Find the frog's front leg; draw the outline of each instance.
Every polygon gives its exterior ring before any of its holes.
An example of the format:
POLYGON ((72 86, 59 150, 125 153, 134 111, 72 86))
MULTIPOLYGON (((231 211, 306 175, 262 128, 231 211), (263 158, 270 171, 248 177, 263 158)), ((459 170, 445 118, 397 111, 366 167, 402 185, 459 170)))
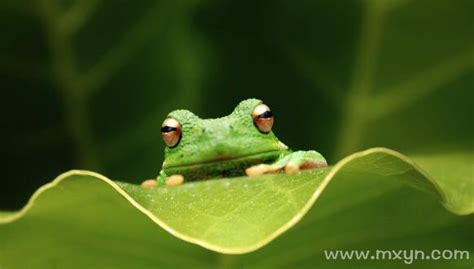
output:
POLYGON ((160 185, 164 185, 166 184, 166 180, 168 177, 168 175, 163 171, 165 170, 161 170, 159 174, 159 175, 156 180, 159 186, 160 185))
POLYGON ((169 176, 169 175, 166 174, 164 170, 161 170, 157 180, 158 185, 179 185, 184 183, 184 178, 183 176, 178 174, 169 176))
POLYGON ((312 151, 298 151, 287 154, 277 160, 271 164, 260 164, 252 166, 246 169, 246 174, 249 176, 253 176, 268 173, 272 173, 277 172, 284 169, 286 173, 294 173, 300 171, 298 170, 326 167, 327 163, 323 156, 319 153, 315 151, 311 150, 312 151))
POLYGON ((146 180, 141 183, 142 188, 153 188, 157 186, 158 185, 179 185, 183 183, 185 178, 181 175, 175 175, 169 176, 162 170, 157 178, 158 179, 152 179, 146 180))

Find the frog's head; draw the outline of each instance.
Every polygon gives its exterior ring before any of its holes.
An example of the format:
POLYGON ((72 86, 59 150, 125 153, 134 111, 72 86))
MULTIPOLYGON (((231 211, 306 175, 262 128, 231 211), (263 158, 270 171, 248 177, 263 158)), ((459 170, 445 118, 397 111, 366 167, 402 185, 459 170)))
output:
POLYGON ((163 139, 167 145, 165 151, 165 161, 162 168, 169 174, 183 174, 188 179, 200 179, 223 176, 242 175, 245 168, 254 164, 276 159, 287 147, 278 140, 271 130, 273 123, 273 116, 271 110, 258 99, 247 99, 238 104, 230 115, 215 119, 202 119, 187 110, 176 110, 170 113, 163 123, 162 128, 163 139))

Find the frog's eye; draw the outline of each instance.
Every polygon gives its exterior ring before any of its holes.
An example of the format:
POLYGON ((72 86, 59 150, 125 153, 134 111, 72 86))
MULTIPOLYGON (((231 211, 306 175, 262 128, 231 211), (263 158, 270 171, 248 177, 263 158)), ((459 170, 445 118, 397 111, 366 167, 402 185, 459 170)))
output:
POLYGON ((163 139, 165 143, 168 147, 174 147, 179 143, 181 136, 181 126, 179 122, 176 119, 172 118, 166 118, 163 123, 161 127, 161 131, 163 139))
POLYGON ((267 105, 263 104, 258 104, 254 109, 252 113, 252 115, 253 121, 255 125, 261 132, 266 133, 270 132, 272 128, 274 120, 272 111, 270 109, 267 105))

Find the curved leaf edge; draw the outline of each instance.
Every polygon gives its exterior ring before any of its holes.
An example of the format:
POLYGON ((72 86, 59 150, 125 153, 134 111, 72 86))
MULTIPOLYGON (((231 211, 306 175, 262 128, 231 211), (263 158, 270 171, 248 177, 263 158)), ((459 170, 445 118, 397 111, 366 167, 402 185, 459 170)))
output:
POLYGON ((351 154, 336 163, 325 177, 320 185, 299 212, 289 221, 271 234, 265 239, 256 244, 242 248, 224 248, 193 237, 188 236, 175 230, 152 213, 136 201, 112 180, 98 173, 85 170, 71 170, 61 174, 51 182, 44 185, 37 189, 28 202, 22 209, 16 212, 4 212, 5 214, 0 215, 0 225, 10 223, 20 219, 34 206, 38 197, 48 190, 55 187, 65 180, 74 175, 89 176, 93 177, 106 183, 116 191, 134 207, 166 231, 180 239, 200 246, 213 251, 225 254, 243 254, 254 251, 264 246, 292 227, 302 219, 315 203, 318 198, 329 183, 340 170, 351 161, 375 153, 383 153, 391 155, 412 166, 429 181, 437 191, 441 198, 441 202, 446 209, 451 212, 458 215, 467 215, 474 212, 474 208, 466 212, 458 212, 449 206, 446 201, 444 192, 433 178, 408 157, 396 151, 387 148, 377 147, 351 154))

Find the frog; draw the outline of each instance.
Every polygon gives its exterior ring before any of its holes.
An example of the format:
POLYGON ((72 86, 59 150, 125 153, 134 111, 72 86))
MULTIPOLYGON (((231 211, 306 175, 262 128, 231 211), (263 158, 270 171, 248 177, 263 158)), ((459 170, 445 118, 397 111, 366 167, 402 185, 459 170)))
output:
POLYGON ((202 119, 190 111, 182 109, 174 110, 167 115, 161 126, 161 134, 165 144, 164 159, 161 170, 156 180, 145 181, 141 186, 150 187, 166 185, 178 185, 189 182, 211 179, 228 178, 243 176, 253 177, 258 175, 282 172, 289 174, 297 173, 301 170, 327 167, 327 161, 320 153, 314 150, 302 151, 293 151, 276 137, 272 130, 274 122, 274 115, 271 109, 259 99, 251 98, 240 102, 230 114, 220 118, 202 119))

